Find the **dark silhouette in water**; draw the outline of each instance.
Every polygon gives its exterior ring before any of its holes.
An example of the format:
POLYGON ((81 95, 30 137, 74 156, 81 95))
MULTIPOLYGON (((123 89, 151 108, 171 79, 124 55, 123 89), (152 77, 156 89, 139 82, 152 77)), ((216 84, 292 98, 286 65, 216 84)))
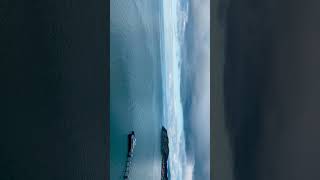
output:
POLYGON ((161 137, 161 153, 162 157, 161 180, 168 180, 168 170, 167 165, 169 153, 169 145, 168 147, 169 140, 167 134, 167 130, 163 127, 162 126, 161 137))
POLYGON ((124 174, 124 179, 128 179, 129 178, 128 173, 129 175, 129 168, 131 164, 131 159, 133 156, 133 152, 136 142, 135 134, 133 130, 129 135, 128 133, 128 153, 127 157, 126 166, 124 174))
POLYGON ((133 131, 129 134, 128 135, 128 157, 133 155, 132 152, 133 154, 134 145, 135 147, 135 142, 136 140, 134 131, 133 131))

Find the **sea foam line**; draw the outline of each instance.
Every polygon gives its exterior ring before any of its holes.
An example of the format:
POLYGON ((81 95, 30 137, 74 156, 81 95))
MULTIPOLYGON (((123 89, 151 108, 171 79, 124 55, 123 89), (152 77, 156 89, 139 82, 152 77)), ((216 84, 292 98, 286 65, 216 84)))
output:
POLYGON ((164 105, 164 120, 163 122, 168 131, 170 153, 169 154, 169 160, 170 175, 171 179, 181 180, 184 179, 184 169, 186 166, 185 137, 183 126, 183 114, 180 93, 181 71, 179 64, 182 61, 181 56, 181 33, 184 33, 186 21, 187 21, 186 12, 180 10, 180 0, 164 0, 162 6, 162 23, 161 40, 162 64, 163 85, 164 105))

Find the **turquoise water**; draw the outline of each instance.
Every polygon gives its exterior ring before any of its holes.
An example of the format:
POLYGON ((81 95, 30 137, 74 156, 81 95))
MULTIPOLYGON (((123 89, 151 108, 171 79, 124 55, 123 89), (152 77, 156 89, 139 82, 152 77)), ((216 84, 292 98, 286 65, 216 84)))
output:
POLYGON ((111 144, 110 151, 110 180, 122 179, 123 172, 125 169, 125 165, 127 149, 127 134, 134 129, 137 139, 137 144, 135 148, 130 171, 129 176, 133 179, 145 180, 160 179, 161 167, 160 140, 160 133, 162 122, 162 83, 160 49, 159 18, 160 8, 158 0, 111 0, 110 5, 110 100, 110 140, 111 144))
POLYGON ((176 180, 185 180, 185 170, 187 166, 187 158, 185 150, 185 134, 183 126, 183 112, 180 94, 181 70, 180 65, 183 60, 181 52, 185 46, 184 41, 185 26, 188 20, 188 0, 111 0, 111 25, 110 44, 111 62, 110 68, 111 86, 110 133, 111 149, 110 154, 111 162, 111 179, 121 179, 125 166, 127 147, 127 135, 131 130, 135 131, 137 139, 137 144, 135 150, 130 173, 131 179, 147 180, 160 179, 161 168, 160 135, 161 126, 164 125, 168 129, 169 147, 170 151, 168 160, 170 174, 170 178, 176 180))

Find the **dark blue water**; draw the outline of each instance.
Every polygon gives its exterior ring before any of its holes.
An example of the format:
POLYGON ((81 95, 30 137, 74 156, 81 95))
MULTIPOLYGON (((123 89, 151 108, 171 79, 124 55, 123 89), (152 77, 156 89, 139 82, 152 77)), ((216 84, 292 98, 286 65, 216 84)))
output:
POLYGON ((125 169, 125 165, 127 149, 127 135, 130 131, 134 130, 136 134, 137 142, 132 160, 131 169, 129 175, 132 179, 147 180, 160 179, 161 167, 160 140, 160 133, 162 121, 162 85, 161 70, 159 22, 160 18, 160 5, 158 0, 111 0, 110 9, 111 13, 110 18, 110 109, 110 180, 122 179, 123 172, 125 169))

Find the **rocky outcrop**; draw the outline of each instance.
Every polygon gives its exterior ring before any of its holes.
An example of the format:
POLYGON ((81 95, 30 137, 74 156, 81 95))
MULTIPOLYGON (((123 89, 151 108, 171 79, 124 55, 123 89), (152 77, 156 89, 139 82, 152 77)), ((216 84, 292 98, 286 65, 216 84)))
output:
POLYGON ((167 166, 169 153, 169 141, 167 133, 167 130, 163 127, 162 126, 161 137, 161 147, 162 163, 161 176, 161 180, 168 180, 168 170, 167 166))

